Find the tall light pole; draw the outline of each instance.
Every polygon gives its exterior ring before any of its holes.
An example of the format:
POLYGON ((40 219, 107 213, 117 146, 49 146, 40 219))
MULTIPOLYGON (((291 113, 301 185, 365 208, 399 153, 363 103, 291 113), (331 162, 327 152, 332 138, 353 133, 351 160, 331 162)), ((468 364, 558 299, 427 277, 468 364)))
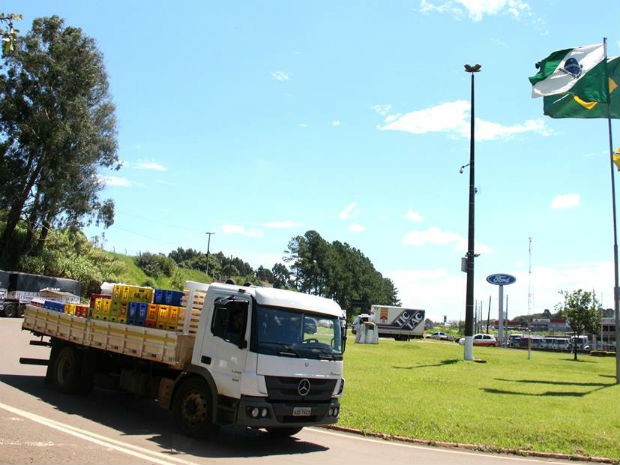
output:
POLYGON ((473 353, 474 299, 474 260, 475 256, 474 245, 475 194, 475 151, 474 136, 475 110, 474 75, 481 70, 481 65, 477 64, 473 66, 465 64, 465 71, 471 74, 471 112, 470 135, 469 188, 469 208, 468 231, 468 248, 466 256, 466 271, 467 275, 466 292, 465 328, 464 360, 473 361, 473 353))
POLYGON ((209 261, 210 245, 211 235, 216 234, 213 232, 206 232, 205 234, 209 235, 208 236, 207 256, 206 273, 207 276, 209 276, 209 261))

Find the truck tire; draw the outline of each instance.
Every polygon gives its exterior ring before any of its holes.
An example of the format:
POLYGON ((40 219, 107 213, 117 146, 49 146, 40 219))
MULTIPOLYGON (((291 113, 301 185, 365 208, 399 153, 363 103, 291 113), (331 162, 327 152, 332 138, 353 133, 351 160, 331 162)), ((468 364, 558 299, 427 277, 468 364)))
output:
POLYGON ((10 318, 17 316, 18 311, 18 307, 16 303, 8 303, 10 304, 5 304, 4 309, 4 315, 5 317, 10 318))
POLYGON ((86 394, 92 389, 93 383, 92 376, 88 371, 83 369, 83 354, 73 346, 69 345, 65 345, 58 350, 50 361, 50 380, 60 392, 68 394, 86 394))
POLYGON ((175 422, 180 430, 185 434, 192 437, 201 438, 208 438, 215 434, 218 430, 218 426, 213 423, 213 404, 211 392, 206 382, 199 378, 190 378, 179 386, 174 396, 172 406, 172 411, 175 422))
POLYGON ((276 438, 287 438, 292 436, 296 434, 302 430, 302 427, 276 427, 272 428, 267 428, 268 433, 272 436, 276 438))

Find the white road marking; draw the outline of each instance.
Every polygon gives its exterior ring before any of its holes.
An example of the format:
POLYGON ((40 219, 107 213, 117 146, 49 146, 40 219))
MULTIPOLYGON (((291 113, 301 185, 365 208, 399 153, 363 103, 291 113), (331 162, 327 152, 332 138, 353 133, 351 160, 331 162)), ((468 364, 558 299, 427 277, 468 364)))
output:
POLYGON ((57 430, 91 442, 101 446, 113 449, 119 452, 161 465, 173 465, 174 463, 184 465, 196 465, 195 463, 137 446, 120 441, 77 428, 67 424, 63 423, 26 411, 1 403, 0 408, 19 416, 57 430))
POLYGON ((397 441, 389 441, 378 438, 371 438, 354 434, 350 434, 328 429, 311 427, 306 429, 310 429, 315 432, 319 432, 324 434, 352 438, 360 441, 371 442, 377 444, 399 447, 413 448, 426 450, 430 450, 448 454, 486 456, 484 457, 495 458, 499 455, 504 459, 521 462, 538 463, 544 462, 545 464, 566 465, 567 460, 559 461, 554 461, 546 457, 525 457, 513 456, 505 454, 494 454, 485 453, 472 450, 461 450, 437 447, 416 444, 397 441))

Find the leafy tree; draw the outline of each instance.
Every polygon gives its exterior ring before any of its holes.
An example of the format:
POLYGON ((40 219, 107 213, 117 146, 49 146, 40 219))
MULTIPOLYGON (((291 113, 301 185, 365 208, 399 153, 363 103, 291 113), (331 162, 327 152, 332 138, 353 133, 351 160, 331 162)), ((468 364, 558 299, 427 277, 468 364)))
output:
POLYGON ((239 270, 231 263, 229 263, 222 267, 222 274, 227 278, 233 278, 234 276, 238 276, 240 275, 239 270))
POLYGON ((135 259, 137 265, 148 275, 152 277, 159 277, 163 275, 165 276, 172 277, 177 267, 173 259, 162 254, 154 254, 147 252, 143 253, 140 253, 135 259))
POLYGON ((0 12, 0 22, 4 25, 0 28, 0 34, 2 41, 2 54, 8 54, 13 52, 15 47, 15 40, 20 30, 14 28, 13 20, 14 21, 23 19, 21 14, 9 13, 7 14, 0 12), (3 26, 6 24, 6 27, 3 26))
POLYGON ((375 304, 398 305, 397 291, 391 280, 384 278, 374 267, 368 258, 363 255, 359 250, 352 248, 346 243, 335 242, 331 244, 326 241, 315 231, 307 231, 304 236, 297 236, 290 241, 284 261, 291 263, 292 275, 297 289, 302 292, 312 293, 334 299, 344 309, 350 309, 352 303, 361 301, 375 304))
MULTIPOLYGON (((600 324, 600 313, 599 309, 600 305, 594 292, 584 291, 580 289, 570 293, 566 291, 561 291, 560 294, 564 296, 564 303, 558 305, 560 311, 566 319, 576 338, 585 333, 596 333, 597 329, 600 324)), ((577 360, 578 345, 573 343, 574 360, 577 360)))
POLYGON ((266 268, 264 268, 261 264, 256 271, 255 275, 256 277, 259 281, 273 283, 274 279, 274 277, 272 271, 266 268))
POLYGON ((289 289, 289 283, 291 278, 291 274, 286 265, 280 263, 276 263, 272 268, 271 272, 272 272, 273 279, 272 283, 274 288, 285 289, 289 289))
POLYGON ((15 257, 25 254, 35 255, 41 252, 50 229, 79 228, 93 222, 109 227, 114 221, 114 203, 110 200, 100 200, 99 193, 103 186, 96 170, 101 167, 118 169, 115 110, 108 92, 108 83, 102 57, 93 39, 84 36, 79 28, 65 27, 62 18, 55 16, 34 20, 31 33, 16 39, 13 53, 3 55, 4 65, 0 78, 0 182, 3 188, 0 194, 0 208, 6 209, 6 224, 0 236, 0 256, 12 251, 15 257), (25 219, 28 230, 26 250, 16 250, 11 242, 20 219, 25 219))

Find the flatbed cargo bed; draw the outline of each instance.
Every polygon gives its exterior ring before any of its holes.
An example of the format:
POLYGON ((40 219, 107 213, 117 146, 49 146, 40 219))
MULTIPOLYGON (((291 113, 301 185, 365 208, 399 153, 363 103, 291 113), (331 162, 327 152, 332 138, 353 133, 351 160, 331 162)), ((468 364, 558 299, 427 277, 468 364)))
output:
POLYGON ((194 334, 185 334, 178 332, 148 327, 135 326, 90 318, 80 317, 27 304, 25 311, 22 329, 31 331, 36 334, 48 336, 69 341, 76 344, 135 357, 141 359, 163 363, 175 369, 183 369, 191 360, 195 338, 194 334))

